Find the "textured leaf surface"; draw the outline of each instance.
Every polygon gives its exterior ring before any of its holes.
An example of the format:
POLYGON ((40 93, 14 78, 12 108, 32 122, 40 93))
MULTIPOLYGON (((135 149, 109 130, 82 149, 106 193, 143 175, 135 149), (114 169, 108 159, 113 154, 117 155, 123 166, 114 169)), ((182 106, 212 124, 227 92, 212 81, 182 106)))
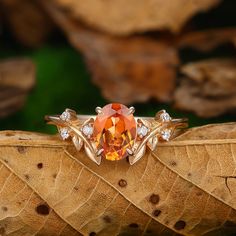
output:
POLYGON ((169 143, 159 144, 157 150, 152 153, 148 152, 141 160, 131 167, 126 160, 115 162, 103 161, 100 167, 90 161, 83 152, 77 152, 70 142, 60 141, 58 137, 18 131, 1 131, 0 136, 0 159, 1 163, 0 182, 0 232, 4 235, 30 235, 38 233, 38 235, 102 235, 212 235, 234 235, 236 231, 236 197, 235 185, 236 127, 235 123, 218 125, 211 125, 190 130, 169 143))
POLYGON ((127 35, 136 32, 141 32, 158 29, 169 29, 174 32, 179 31, 187 21, 189 19, 198 12, 204 12, 217 5, 220 1, 218 0, 196 0, 192 1, 184 0, 172 1, 152 0, 141 1, 139 0, 132 0, 128 1, 122 0, 112 0, 108 1, 96 0, 79 1, 73 0, 53 0, 52 2, 63 8, 68 10, 74 17, 83 21, 87 24, 100 30, 106 31, 106 32, 119 35, 127 35))

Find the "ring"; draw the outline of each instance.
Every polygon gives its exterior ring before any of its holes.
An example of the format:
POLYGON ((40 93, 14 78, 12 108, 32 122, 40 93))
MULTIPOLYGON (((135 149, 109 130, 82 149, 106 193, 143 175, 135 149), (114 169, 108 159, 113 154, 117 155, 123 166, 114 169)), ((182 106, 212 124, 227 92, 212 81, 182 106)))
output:
POLYGON ((113 161, 128 158, 130 164, 132 165, 138 161, 145 153, 147 148, 153 151, 157 147, 158 142, 167 141, 176 136, 177 132, 180 128, 186 128, 188 123, 186 118, 178 119, 172 119, 164 109, 156 113, 155 117, 134 117, 135 108, 133 107, 128 108, 124 105, 117 103, 113 103, 104 106, 103 108, 97 107, 95 110, 97 114, 96 116, 83 115, 77 115, 75 111, 67 108, 61 115, 45 116, 45 120, 49 123, 57 126, 59 134, 63 140, 71 140, 78 151, 83 147, 88 157, 97 164, 100 165, 102 158, 113 161))

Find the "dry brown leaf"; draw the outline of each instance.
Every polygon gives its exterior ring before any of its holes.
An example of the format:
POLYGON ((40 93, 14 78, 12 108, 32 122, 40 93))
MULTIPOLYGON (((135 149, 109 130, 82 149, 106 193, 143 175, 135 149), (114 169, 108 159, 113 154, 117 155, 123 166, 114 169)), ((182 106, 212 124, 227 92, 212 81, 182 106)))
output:
POLYGON ((190 63, 182 67, 182 72, 186 77, 182 79, 180 86, 176 89, 174 98, 175 102, 175 106, 183 110, 193 111, 198 115, 202 117, 212 117, 220 115, 226 112, 233 111, 236 107, 236 59, 224 59, 214 59, 202 61, 194 63, 190 63))
POLYGON ((166 42, 160 40, 158 41, 143 37, 136 37, 120 38, 114 37, 84 28, 77 22, 72 20, 66 13, 59 10, 49 4, 45 1, 45 5, 53 18, 67 34, 72 44, 84 54, 89 68, 92 73, 93 80, 102 90, 103 94, 107 99, 124 103, 142 102, 147 100, 151 97, 167 102, 172 99, 173 90, 175 86, 176 68, 178 64, 178 58, 176 50, 166 42))
POLYGON ((219 3, 219 0, 196 0, 192 1, 186 0, 171 1, 155 0, 128 0, 130 1, 122 0, 111 0, 107 1, 101 0, 89 0, 85 1, 69 0, 52 0, 59 5, 72 13, 70 14, 79 19, 96 28, 113 34, 124 35, 130 34, 136 32, 141 32, 158 29, 169 29, 174 32, 179 31, 188 19, 197 13, 200 12, 206 11, 219 3))
POLYGON ((28 59, 11 59, 0 62, 0 117, 4 117, 20 109, 25 103, 26 98, 29 92, 35 84, 35 67, 32 61, 28 59))
POLYGON ((7 167, 2 164, 0 166, 1 169, 0 178, 1 187, 0 200, 1 207, 0 212, 1 219, 0 222, 0 236, 13 235, 23 236, 28 235, 62 235, 66 236, 71 235, 81 235, 62 219, 42 200, 38 194, 34 191, 7 167))
POLYGON ((35 1, 29 0, 1 0, 0 4, 1 10, 7 23, 13 34, 21 43, 27 46, 33 47, 41 45, 46 39, 52 30, 53 26, 52 22, 50 19, 35 1))
POLYGON ((140 37, 134 37, 126 39, 116 39, 94 33, 87 31, 79 31, 78 29, 77 34, 72 35, 71 39, 75 47, 82 51, 85 56, 87 64, 92 74, 94 83, 101 88, 104 97, 112 101, 116 101, 127 104, 131 104, 135 102, 143 102, 153 98, 163 102, 169 102, 172 98, 173 91, 175 87, 176 71, 178 63, 178 58, 176 50, 172 47, 160 41, 152 41, 152 40, 140 37))
POLYGON ((178 40, 177 41, 177 46, 180 48, 188 47, 195 48, 202 51, 209 51, 223 44, 229 43, 233 43, 236 47, 236 28, 223 28, 221 29, 215 29, 200 31, 196 31, 187 33, 180 36, 178 40))
POLYGON ((1 131, 0 136, 0 160, 1 166, 0 179, 1 183, 0 196, 0 228, 6 235, 15 230, 17 235, 26 235, 26 232, 32 232, 31 235, 37 232, 41 235, 57 235, 64 227, 71 232, 75 230, 83 235, 177 235, 234 236, 236 231, 236 178, 235 174, 236 158, 236 123, 210 125, 192 129, 169 143, 160 144, 156 151, 147 154, 138 162, 131 167, 126 160, 115 162, 111 162, 104 160, 100 167, 89 160, 83 152, 76 152, 75 148, 68 142, 63 142, 57 137, 25 132, 1 131))

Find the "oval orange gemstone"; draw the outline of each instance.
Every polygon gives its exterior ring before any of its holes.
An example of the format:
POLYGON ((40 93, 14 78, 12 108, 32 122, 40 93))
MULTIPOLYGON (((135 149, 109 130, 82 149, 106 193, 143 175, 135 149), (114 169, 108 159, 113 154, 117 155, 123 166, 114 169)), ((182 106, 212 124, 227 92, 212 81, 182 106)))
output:
POLYGON ((136 123, 133 114, 130 114, 129 110, 126 106, 116 103, 112 103, 114 104, 109 104, 103 107, 101 113, 97 115, 94 124, 94 131, 93 135, 95 140, 96 146, 98 150, 104 149, 102 155, 108 160, 119 160, 124 158, 128 155, 127 148, 131 149, 134 143, 136 136, 136 123))

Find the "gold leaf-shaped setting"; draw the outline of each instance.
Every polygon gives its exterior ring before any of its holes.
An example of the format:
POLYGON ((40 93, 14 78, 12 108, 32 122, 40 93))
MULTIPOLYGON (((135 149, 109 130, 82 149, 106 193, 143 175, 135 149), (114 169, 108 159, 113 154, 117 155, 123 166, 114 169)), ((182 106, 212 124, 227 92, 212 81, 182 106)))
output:
POLYGON ((85 143, 84 148, 84 149, 88 157, 94 162, 98 165, 102 164, 101 163, 101 157, 100 155, 96 155, 96 153, 93 149, 92 151, 91 148, 87 145, 85 143))
POLYGON ((158 137, 156 136, 154 136, 150 138, 149 139, 147 143, 148 148, 149 147, 151 151, 154 151, 156 149, 158 142, 158 137))
POLYGON ((80 151, 83 145, 83 140, 77 136, 73 136, 72 141, 78 151, 80 151))
POLYGON ((129 162, 132 166, 134 164, 144 156, 146 151, 146 145, 142 145, 142 146, 138 148, 138 149, 134 151, 134 154, 129 156, 129 162))

